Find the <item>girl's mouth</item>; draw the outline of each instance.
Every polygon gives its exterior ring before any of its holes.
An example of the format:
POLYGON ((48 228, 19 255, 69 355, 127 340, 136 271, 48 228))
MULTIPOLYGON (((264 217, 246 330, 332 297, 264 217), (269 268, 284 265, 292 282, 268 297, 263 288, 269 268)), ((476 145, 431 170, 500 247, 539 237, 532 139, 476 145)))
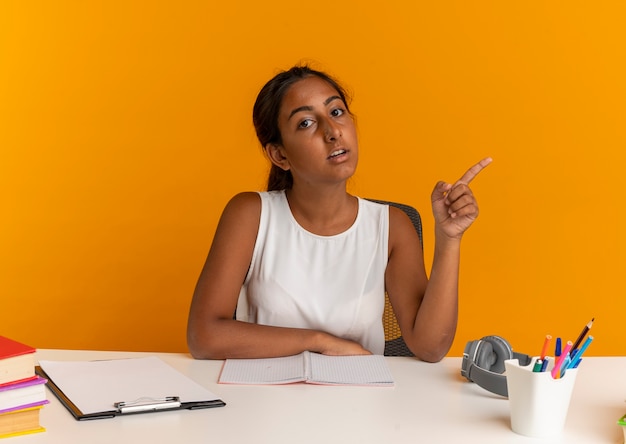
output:
POLYGON ((329 155, 327 159, 331 159, 347 153, 348 152, 344 149, 339 149, 335 151, 334 151, 329 155))

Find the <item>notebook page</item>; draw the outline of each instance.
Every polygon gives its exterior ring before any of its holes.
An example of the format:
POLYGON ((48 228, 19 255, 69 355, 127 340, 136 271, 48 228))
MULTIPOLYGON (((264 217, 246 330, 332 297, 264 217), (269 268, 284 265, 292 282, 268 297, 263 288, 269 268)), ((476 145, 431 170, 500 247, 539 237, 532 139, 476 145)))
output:
POLYGON ((394 384, 392 376, 384 356, 380 355, 336 356, 329 356, 312 353, 310 354, 311 378, 309 382, 323 384, 352 385, 364 385, 393 386, 394 384))
POLYGON ((227 359, 224 364, 218 382, 221 383, 244 384, 281 384, 304 381, 305 377, 303 353, 298 355, 275 358, 245 359, 227 359))

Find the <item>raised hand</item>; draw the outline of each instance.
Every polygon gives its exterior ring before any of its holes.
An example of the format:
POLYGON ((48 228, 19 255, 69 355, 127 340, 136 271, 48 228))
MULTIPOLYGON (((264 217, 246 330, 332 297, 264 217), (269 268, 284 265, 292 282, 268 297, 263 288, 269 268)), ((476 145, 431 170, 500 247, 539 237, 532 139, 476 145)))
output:
POLYGON ((452 238, 460 238, 477 217, 479 212, 477 203, 469 186, 469 184, 482 170, 492 162, 492 158, 485 158, 467 170, 459 180, 452 184, 441 181, 437 183, 432 193, 431 198, 436 227, 436 230, 441 230, 442 233, 452 238))

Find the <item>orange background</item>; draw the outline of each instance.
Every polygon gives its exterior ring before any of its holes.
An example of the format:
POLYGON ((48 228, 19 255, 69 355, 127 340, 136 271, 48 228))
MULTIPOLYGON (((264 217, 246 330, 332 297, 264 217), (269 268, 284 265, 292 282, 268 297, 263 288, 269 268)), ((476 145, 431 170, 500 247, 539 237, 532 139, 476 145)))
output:
POLYGON ((589 355, 626 355, 622 310, 626 247, 623 173, 626 157, 626 35, 624 2, 454 2, 287 2, 21 1, 0 2, 0 333, 42 348, 186 351, 185 332, 189 302, 223 206, 235 192, 262 189, 268 168, 251 125, 251 106, 262 84, 281 69, 306 60, 338 77, 353 93, 352 109, 358 115, 361 155, 359 170, 349 186, 358 195, 410 203, 421 211, 424 221, 426 261, 430 264, 433 247, 430 191, 438 179, 453 181, 477 160, 490 155, 495 161, 472 184, 481 207, 481 216, 465 237, 462 255, 459 328, 450 356, 460 356, 467 341, 491 334, 503 336, 519 351, 538 354, 545 333, 573 340, 592 316, 596 318, 589 355))

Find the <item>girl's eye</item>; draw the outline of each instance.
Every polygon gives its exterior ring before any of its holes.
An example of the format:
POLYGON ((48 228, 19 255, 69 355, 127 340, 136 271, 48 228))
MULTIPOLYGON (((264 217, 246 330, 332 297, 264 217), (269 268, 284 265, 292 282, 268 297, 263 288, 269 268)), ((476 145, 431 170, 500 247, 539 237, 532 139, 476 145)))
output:
POLYGON ((331 116, 336 117, 338 117, 344 114, 345 111, 343 109, 337 108, 338 109, 333 109, 331 112, 331 116))
POLYGON ((299 128, 307 128, 311 126, 312 124, 312 120, 310 119, 305 119, 299 124, 299 128))

